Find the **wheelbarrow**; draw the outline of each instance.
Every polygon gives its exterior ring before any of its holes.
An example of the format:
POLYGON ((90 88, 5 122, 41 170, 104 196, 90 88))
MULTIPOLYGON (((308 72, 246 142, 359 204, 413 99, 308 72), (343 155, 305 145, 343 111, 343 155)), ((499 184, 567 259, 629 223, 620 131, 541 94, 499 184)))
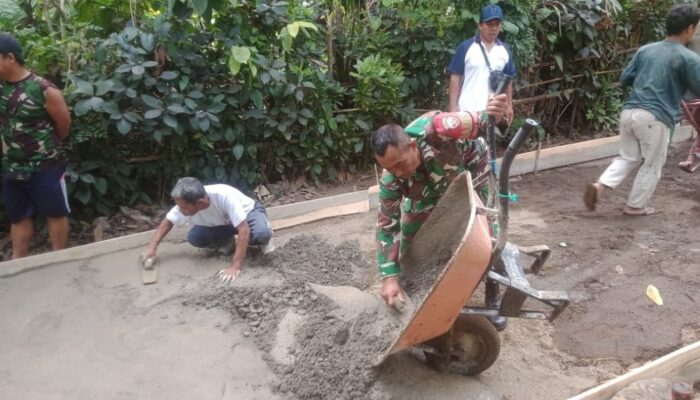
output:
POLYGON ((685 172, 692 173, 700 167, 700 99, 694 99, 696 100, 689 101, 681 100, 681 108, 685 117, 696 131, 696 136, 688 156, 686 160, 682 161, 678 164, 678 167, 685 172))
POLYGON ((402 313, 402 323, 392 343, 378 359, 376 364, 383 362, 392 354, 408 349, 420 359, 438 370, 455 372, 467 375, 475 375, 489 368, 496 360, 500 351, 500 338, 496 329, 487 317, 504 316, 553 320, 569 305, 569 298, 566 292, 537 290, 531 287, 525 275, 521 254, 526 254, 534 259, 528 268, 529 272, 537 274, 551 253, 547 246, 519 247, 507 241, 509 189, 508 179, 510 166, 517 152, 538 124, 529 119, 513 138, 502 160, 500 176, 492 164, 490 172, 476 178, 475 182, 490 181, 491 194, 485 207, 477 195, 469 172, 464 172, 455 179, 416 235, 401 260, 403 272, 402 283, 410 300, 409 305, 402 313), (505 292, 498 306, 465 306, 481 282, 486 280, 505 288, 505 292), (529 297, 545 305, 544 309, 524 309, 523 305, 529 297))

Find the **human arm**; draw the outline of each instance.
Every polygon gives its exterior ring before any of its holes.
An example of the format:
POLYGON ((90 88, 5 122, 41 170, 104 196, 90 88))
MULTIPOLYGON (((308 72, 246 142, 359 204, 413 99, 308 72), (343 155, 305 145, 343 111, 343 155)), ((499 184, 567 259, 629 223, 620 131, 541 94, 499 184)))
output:
POLYGON ((157 248, 159 244, 166 236, 170 231, 174 225, 173 223, 166 218, 164 218, 161 222, 153 237, 145 251, 142 256, 143 260, 146 260, 155 256, 157 251, 157 248))
POLYGON ((458 105, 459 97, 461 93, 461 89, 462 81, 463 76, 456 74, 450 74, 449 85, 449 112, 455 112, 459 111, 458 105))
POLYGON ((508 123, 508 124, 512 123, 514 117, 513 102, 513 85, 511 80, 508 85, 506 92, 507 100, 506 104, 506 108, 504 112, 504 118, 508 123))
POLYGON ((225 282, 235 280, 240 273, 245 259, 250 238, 250 228, 247 222, 244 220, 236 227, 237 231, 237 238, 234 253, 232 256, 231 264, 229 268, 224 269, 220 271, 221 279, 225 282))
POLYGON ((382 278, 399 275, 401 272, 399 264, 400 237, 401 229, 400 219, 401 217, 400 204, 403 197, 393 174, 384 170, 379 186, 378 217, 376 237, 377 241, 377 260, 382 278))
POLYGON ((71 119, 69 111, 63 95, 57 88, 49 87, 44 91, 45 99, 45 108, 53 122, 54 130, 58 138, 63 142, 68 136, 71 123, 71 119))
POLYGON ((700 96, 700 56, 692 52, 685 52, 690 56, 684 61, 685 69, 684 74, 685 78, 684 81, 686 88, 692 92, 696 96, 700 96))
POLYGON ((478 136, 479 130, 485 128, 486 122, 486 115, 493 116, 497 123, 503 119, 507 106, 507 94, 500 94, 489 99, 485 112, 453 112, 436 114, 433 119, 434 130, 437 135, 449 137, 455 139, 471 140, 478 136))
POLYGON ((225 193, 224 197, 220 199, 221 203, 216 203, 219 208, 224 210, 236 231, 237 237, 235 247, 229 267, 220 271, 220 279, 225 282, 233 282, 240 273, 247 253, 247 249, 250 241, 251 228, 247 221, 248 214, 244 209, 241 199, 245 196, 233 187, 229 187, 225 193))
POLYGON ((505 92, 507 96, 507 104, 506 109, 504 115, 506 121, 510 124, 514 118, 513 103, 513 80, 517 74, 514 55, 510 46, 506 45, 506 49, 508 54, 508 61, 503 70, 503 72, 511 78, 505 92))
POLYGON ((632 86, 636 77, 637 69, 637 60, 638 56, 635 54, 629 64, 625 68, 622 73, 620 79, 622 86, 632 86))

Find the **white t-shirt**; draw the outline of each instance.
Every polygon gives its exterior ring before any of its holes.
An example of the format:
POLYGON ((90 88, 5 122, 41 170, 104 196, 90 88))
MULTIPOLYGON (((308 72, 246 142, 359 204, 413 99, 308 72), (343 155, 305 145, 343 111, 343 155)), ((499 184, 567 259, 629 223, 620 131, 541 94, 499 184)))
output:
MULTIPOLYGON (((486 109, 490 92, 489 87, 489 81, 490 71, 476 37, 462 42, 458 47, 448 68, 451 74, 461 75, 463 79, 458 105, 459 111, 479 112, 486 109)), ((497 41, 487 53, 492 70, 501 71, 515 77, 515 65, 507 47, 501 40, 497 41)))
POLYGON ((203 186, 210 200, 210 206, 203 210, 198 211, 194 216, 186 216, 182 214, 178 206, 173 207, 165 217, 176 226, 182 226, 188 224, 211 227, 216 226, 221 226, 230 224, 236 227, 242 222, 246 220, 248 214, 254 207, 255 201, 229 185, 221 184, 203 186))

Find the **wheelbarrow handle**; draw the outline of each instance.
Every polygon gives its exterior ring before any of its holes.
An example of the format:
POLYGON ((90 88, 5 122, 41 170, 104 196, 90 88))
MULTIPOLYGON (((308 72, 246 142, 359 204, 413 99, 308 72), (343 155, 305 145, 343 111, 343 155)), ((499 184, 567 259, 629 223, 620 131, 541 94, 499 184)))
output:
POLYGON ((509 216, 509 204, 510 200, 509 177, 510 168, 513 161, 527 139, 538 126, 537 122, 531 119, 526 119, 509 144, 501 162, 501 169, 498 178, 498 184, 497 193, 499 208, 499 215, 498 219, 499 229, 496 244, 493 251, 490 267, 493 267, 498 260, 507 240, 507 236, 509 216))

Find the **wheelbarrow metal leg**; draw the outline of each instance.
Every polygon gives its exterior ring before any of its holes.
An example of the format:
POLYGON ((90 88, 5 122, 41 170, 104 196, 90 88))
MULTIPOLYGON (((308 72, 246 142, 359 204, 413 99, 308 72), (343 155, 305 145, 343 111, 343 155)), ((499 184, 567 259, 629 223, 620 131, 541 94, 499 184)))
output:
POLYGON ((535 258, 534 263, 529 267, 529 272, 533 274, 538 274, 542 267, 546 262, 551 255, 551 251, 548 246, 544 245, 538 245, 534 246, 528 246, 524 247, 516 246, 518 248, 519 252, 535 258))

